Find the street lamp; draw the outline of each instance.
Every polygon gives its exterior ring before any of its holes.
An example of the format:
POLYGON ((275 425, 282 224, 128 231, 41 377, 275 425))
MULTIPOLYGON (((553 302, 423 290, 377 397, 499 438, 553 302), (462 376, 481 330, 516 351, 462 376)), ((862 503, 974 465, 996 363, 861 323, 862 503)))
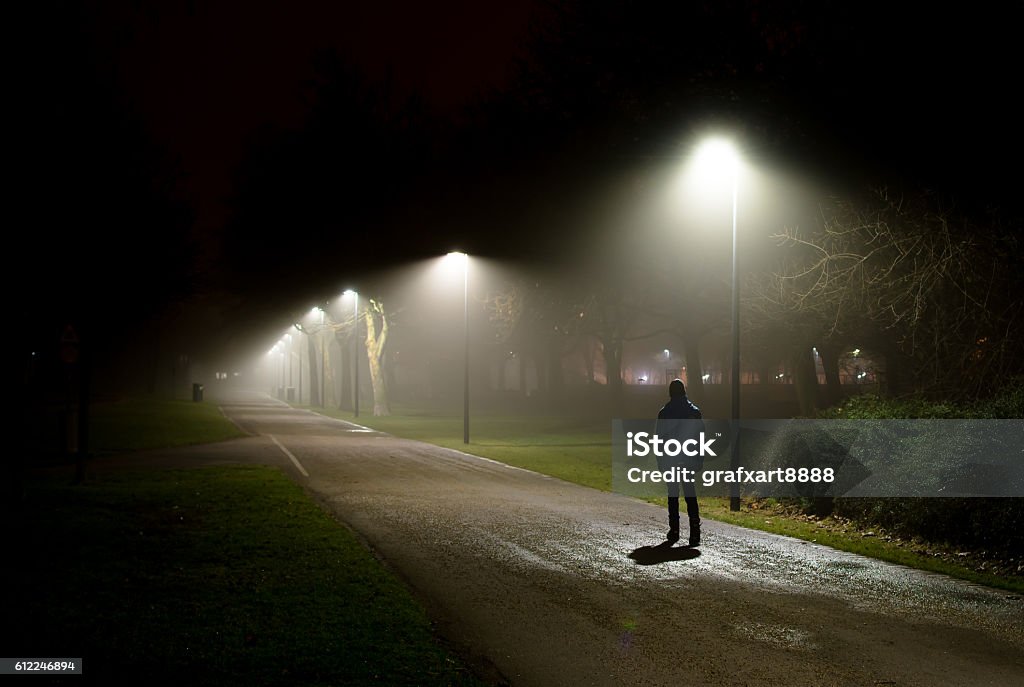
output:
POLYGON ((359 414, 359 339, 359 297, 358 292, 349 289, 343 292, 343 296, 351 296, 354 300, 354 307, 353 311, 354 315, 353 352, 354 367, 353 374, 353 380, 354 394, 353 401, 354 417, 358 418, 359 414))
POLYGON ((449 252, 445 258, 455 264, 461 263, 463 275, 464 299, 464 415, 464 443, 469 445, 469 374, 470 370, 469 351, 470 340, 469 335, 468 275, 468 266, 469 260, 467 254, 460 252, 449 252))
MULTIPOLYGON (((739 312, 740 304, 738 256, 737 221, 739 156, 731 143, 725 139, 713 138, 704 142, 697 151, 696 162, 701 172, 717 178, 728 178, 731 183, 732 207, 732 333, 731 416, 734 426, 731 444, 731 469, 735 471, 739 462, 740 375, 740 333, 739 312)), ((734 483, 731 488, 730 503, 730 511, 740 511, 739 485, 734 483)))

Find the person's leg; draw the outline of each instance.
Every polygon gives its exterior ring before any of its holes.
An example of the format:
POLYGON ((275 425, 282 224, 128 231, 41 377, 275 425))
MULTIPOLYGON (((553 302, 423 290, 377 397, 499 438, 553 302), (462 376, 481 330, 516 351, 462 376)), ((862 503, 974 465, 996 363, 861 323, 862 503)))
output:
MULTIPOLYGON (((700 543, 700 527, 701 523, 698 503, 694 484, 690 483, 684 483, 683 490, 689 522, 689 546, 698 546, 700 543)), ((676 505, 678 510, 678 501, 676 505)))
POLYGON ((667 540, 673 543, 679 540, 680 519, 679 502, 679 487, 677 483, 667 483, 668 499, 668 520, 670 529, 667 535, 667 540))

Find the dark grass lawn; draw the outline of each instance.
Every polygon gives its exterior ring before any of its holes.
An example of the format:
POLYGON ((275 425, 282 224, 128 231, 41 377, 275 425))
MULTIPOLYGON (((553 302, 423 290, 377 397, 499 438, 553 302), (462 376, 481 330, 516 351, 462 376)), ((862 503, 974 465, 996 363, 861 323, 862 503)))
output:
POLYGON ((207 402, 198 402, 152 398, 129 398, 123 400, 93 404, 90 411, 90 449, 95 452, 128 451, 206 443, 242 437, 246 434, 224 417, 217 405, 207 402))
POLYGON ((78 487, 55 477, 29 482, 27 507, 2 524, 7 551, 4 567, 3 652, 5 656, 82 658, 88 684, 235 685, 477 684, 472 675, 435 640, 426 614, 404 586, 356 540, 277 470, 260 466, 169 471, 145 470, 103 474, 78 487))
POLYGON ((310 408, 316 412, 351 421, 398 436, 464 451, 606 491, 611 490, 611 422, 574 417, 498 415, 473 416, 471 423, 471 445, 463 444, 463 416, 401 408, 399 414, 384 417, 362 416, 354 420, 350 412, 319 408, 310 408))

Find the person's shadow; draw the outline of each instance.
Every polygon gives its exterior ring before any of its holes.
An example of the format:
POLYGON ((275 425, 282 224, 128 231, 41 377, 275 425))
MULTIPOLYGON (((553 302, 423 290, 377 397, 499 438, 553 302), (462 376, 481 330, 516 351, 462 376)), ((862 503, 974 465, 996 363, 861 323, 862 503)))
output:
POLYGON ((673 547, 671 542, 666 541, 656 546, 643 546, 632 551, 628 556, 639 565, 654 565, 668 562, 693 559, 701 555, 699 549, 685 546, 673 547))

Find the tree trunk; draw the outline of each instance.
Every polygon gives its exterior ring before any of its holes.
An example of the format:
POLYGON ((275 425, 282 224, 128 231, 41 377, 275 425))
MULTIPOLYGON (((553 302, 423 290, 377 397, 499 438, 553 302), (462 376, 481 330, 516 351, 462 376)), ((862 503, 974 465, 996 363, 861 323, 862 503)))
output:
POLYGON ((528 396, 528 382, 526 362, 526 355, 520 350, 517 356, 519 383, 519 392, 524 398, 528 396))
POLYGON ((320 396, 320 389, 318 369, 320 362, 320 355, 313 336, 308 335, 306 336, 308 347, 309 360, 310 394, 310 406, 317 406, 321 405, 320 396))
POLYGON ((825 400, 827 405, 834 405, 842 401, 842 392, 841 381, 839 371, 839 350, 837 346, 831 345, 818 346, 818 349, 825 375, 826 381, 826 391, 825 400))
POLYGON ((818 407, 817 393, 818 389, 816 372, 811 347, 802 345, 793 351, 791 357, 794 379, 801 415, 808 417, 813 417, 818 407))
POLYGON ((622 341, 602 341, 602 347, 605 363, 610 406, 613 415, 620 416, 623 409, 623 388, 621 371, 622 341))
POLYGON ((364 318, 366 325, 366 351, 368 360, 374 399, 373 416, 385 416, 390 415, 390 409, 384 365, 384 355, 388 334, 388 321, 385 313, 382 304, 371 299, 368 306, 364 312, 364 318), (378 317, 381 325, 378 330, 378 317))
POLYGON ((332 344, 336 341, 333 335, 328 338, 325 338, 323 344, 326 348, 326 354, 324 358, 325 369, 323 371, 325 381, 324 386, 324 401, 323 405, 331 404, 332 406, 337 404, 338 386, 337 381, 338 362, 337 358, 340 352, 340 347, 336 353, 335 348, 332 344))
POLYGON ((351 372, 352 366, 351 341, 351 337, 337 338, 341 352, 340 375, 340 395, 338 407, 341 410, 350 410, 352 407, 352 376, 351 372))
POLYGON ((374 399, 374 403, 373 416, 385 416, 390 415, 390 411, 387 401, 387 397, 386 386, 381 361, 377 356, 371 355, 369 358, 369 366, 374 399))
POLYGON ((538 353, 537 349, 533 348, 531 352, 531 357, 535 369, 538 395, 542 398, 546 396, 548 391, 548 379, 546 367, 542 353, 538 353))
POLYGON ((556 402, 562 400, 563 394, 564 381, 562 371, 561 348, 561 340, 552 337, 548 340, 546 348, 546 357, 549 399, 556 402))
POLYGON ((909 365, 909 361, 899 351, 895 344, 888 343, 880 347, 885 360, 885 371, 882 381, 882 390, 889 396, 897 397, 910 390, 906 378, 901 369, 905 365, 909 365))
POLYGON ((592 385, 595 381, 595 360, 594 362, 595 354, 593 343, 588 336, 586 339, 582 348, 584 362, 588 383, 592 385))
POLYGON ((702 372, 702 363, 699 348, 700 337, 691 335, 685 338, 684 343, 684 347, 686 366, 687 371, 686 380, 687 392, 688 396, 699 399, 703 397, 703 390, 704 386, 702 372))

